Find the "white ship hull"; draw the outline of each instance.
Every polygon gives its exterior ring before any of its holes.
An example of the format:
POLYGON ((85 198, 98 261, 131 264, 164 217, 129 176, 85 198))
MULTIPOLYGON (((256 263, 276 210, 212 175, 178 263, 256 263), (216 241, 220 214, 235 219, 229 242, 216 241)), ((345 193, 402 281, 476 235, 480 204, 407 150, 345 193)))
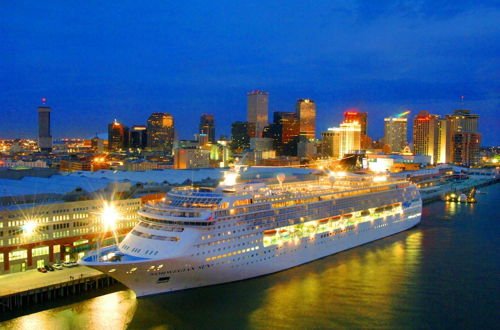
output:
POLYGON ((420 221, 421 203, 411 208, 420 211, 412 216, 405 216, 401 213, 347 227, 348 231, 330 236, 326 233, 313 235, 298 242, 288 242, 277 248, 276 246, 264 247, 261 242, 259 249, 242 260, 233 262, 225 261, 208 266, 203 257, 189 257, 162 259, 150 259, 138 262, 105 263, 87 261, 83 263, 113 277, 134 291, 138 297, 242 280, 277 272, 306 263, 401 232, 417 225, 420 221))

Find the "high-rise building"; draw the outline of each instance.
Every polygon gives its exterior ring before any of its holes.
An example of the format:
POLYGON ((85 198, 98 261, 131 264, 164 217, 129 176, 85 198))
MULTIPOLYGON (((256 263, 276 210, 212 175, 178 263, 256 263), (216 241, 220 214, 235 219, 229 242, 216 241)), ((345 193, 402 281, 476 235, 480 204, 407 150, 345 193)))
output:
POLYGON ((151 114, 147 121, 147 144, 149 149, 157 151, 166 151, 172 153, 175 136, 174 120, 173 116, 168 113, 156 112, 151 114))
POLYGON ((299 135, 299 120, 295 112, 273 112, 273 123, 280 125, 281 131, 281 143, 287 143, 295 137, 299 135))
POLYGON ((130 131, 129 146, 130 148, 139 149, 145 149, 147 146, 147 127, 144 125, 133 125, 130 131))
POLYGON ((298 119, 295 112, 274 112, 273 115, 273 123, 272 123, 264 129, 263 137, 272 138, 273 142, 274 149, 277 151, 278 155, 289 155, 285 150, 287 144, 293 143, 297 143, 299 134, 299 124, 298 119))
POLYGON ((309 140, 314 139, 316 131, 315 130, 316 124, 315 126, 316 114, 316 106, 314 102, 310 99, 298 99, 296 103, 296 114, 299 120, 299 134, 309 140))
POLYGON ((114 122, 108 125, 108 149, 111 151, 118 151, 122 150, 127 147, 127 131, 126 127, 115 119, 114 122))
POLYGON ((421 154, 426 155, 431 157, 431 163, 434 164, 438 161, 439 139, 439 116, 430 114, 426 111, 422 111, 414 118, 413 129, 413 146, 415 155, 421 154))
POLYGON ((234 152, 242 152, 250 147, 250 139, 255 131, 255 123, 243 122, 238 121, 231 124, 231 150, 234 152))
POLYGON ((473 166, 479 164, 480 160, 480 156, 479 152, 481 139, 481 135, 476 132, 460 132, 453 135, 453 163, 463 166, 473 166))
POLYGON ((449 142, 447 160, 448 162, 452 162, 458 165, 470 166, 479 163, 479 152, 481 136, 478 132, 478 125, 479 115, 475 114, 471 114, 469 110, 455 110, 453 114, 444 116, 448 122, 449 130, 448 138, 449 142), (461 134, 463 133, 471 133, 469 134, 461 134))
POLYGON ((42 97, 42 106, 38 107, 38 112, 39 134, 39 147, 41 151, 48 152, 52 151, 52 139, 50 127, 50 120, 51 108, 45 105, 46 99, 42 97))
POLYGON ((343 122, 339 127, 329 128, 328 131, 322 133, 323 142, 322 145, 323 154, 329 156, 336 158, 343 158, 347 154, 351 154, 361 149, 361 128, 360 124, 356 122, 347 123, 343 122))
POLYGON ((216 143, 215 127, 214 116, 213 114, 202 114, 200 120, 199 128, 199 132, 200 134, 204 134, 208 137, 208 141, 212 143, 212 144, 216 143))
POLYGON ((339 158, 340 152, 340 129, 330 128, 326 131, 323 131, 321 134, 322 141, 321 146, 321 152, 322 156, 327 157, 339 158))
POLYGON ((453 114, 447 115, 445 117, 450 123, 450 128, 453 133, 464 132, 478 132, 478 123, 479 115, 470 113, 470 110, 455 110, 453 114))
POLYGON ((403 117, 390 117, 384 119, 384 144, 389 145, 392 152, 401 152, 407 144, 407 118, 403 117))
POLYGON ((269 93, 257 90, 247 93, 247 122, 255 124, 255 132, 254 137, 262 137, 262 133, 264 128, 268 125, 268 103, 269 93))
POLYGON ((453 154, 452 148, 453 144, 452 137, 452 133, 450 127, 450 123, 447 119, 443 118, 438 118, 438 150, 436 163, 451 163, 453 154))
POLYGON ((361 135, 367 135, 367 117, 368 113, 362 113, 355 110, 350 110, 345 112, 344 113, 344 123, 350 123, 357 122, 360 124, 361 128, 361 135))

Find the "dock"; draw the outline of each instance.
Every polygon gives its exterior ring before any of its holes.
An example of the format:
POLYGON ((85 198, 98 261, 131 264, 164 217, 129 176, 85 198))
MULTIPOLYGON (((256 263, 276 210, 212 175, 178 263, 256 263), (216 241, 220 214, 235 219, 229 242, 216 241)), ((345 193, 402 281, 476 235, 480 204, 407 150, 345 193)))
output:
POLYGON ((19 273, 8 274, 0 276, 0 309, 3 313, 21 309, 25 307, 48 301, 54 301, 63 297, 80 294, 84 292, 93 291, 113 285, 116 281, 110 277, 96 270, 82 266, 72 267, 61 270, 56 270, 52 272, 42 273, 35 270, 29 270, 25 272, 19 273))
POLYGON ((460 193, 467 192, 474 187, 478 188, 495 184, 500 182, 500 179, 480 180, 469 179, 464 182, 456 183, 449 183, 442 185, 440 189, 432 192, 426 193, 421 192, 422 200, 424 204, 430 203, 439 200, 441 200, 444 195, 450 192, 455 191, 460 193))

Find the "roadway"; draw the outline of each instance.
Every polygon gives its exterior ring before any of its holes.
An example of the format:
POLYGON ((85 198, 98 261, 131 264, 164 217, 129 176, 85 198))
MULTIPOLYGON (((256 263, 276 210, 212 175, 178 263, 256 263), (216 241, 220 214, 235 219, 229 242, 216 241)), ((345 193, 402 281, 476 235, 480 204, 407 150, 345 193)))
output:
POLYGON ((19 272, 10 274, 0 275, 0 297, 25 291, 35 289, 67 282, 75 279, 91 277, 102 274, 102 273, 94 269, 93 269, 81 265, 71 268, 63 267, 63 270, 55 270, 51 272, 43 273, 39 272, 35 269, 23 272, 19 272))

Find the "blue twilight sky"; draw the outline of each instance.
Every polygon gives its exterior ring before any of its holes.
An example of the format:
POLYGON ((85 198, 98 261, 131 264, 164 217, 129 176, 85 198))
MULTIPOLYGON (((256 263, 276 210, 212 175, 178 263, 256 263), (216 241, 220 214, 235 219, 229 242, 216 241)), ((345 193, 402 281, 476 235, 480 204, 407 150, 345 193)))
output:
POLYGON ((216 115, 217 134, 229 134, 231 121, 246 120, 246 91, 262 89, 270 92, 270 111, 293 111, 296 98, 312 98, 317 104, 317 132, 339 124, 346 109, 356 108, 369 113, 369 135, 379 139, 383 134, 383 117, 410 109, 413 115, 423 109, 438 114, 446 114, 459 107, 479 113, 484 145, 500 145, 499 87, 500 21, 500 6, 497 1, 426 0, 396 1, 293 1, 175 1, 15 1, 0 2, 0 99, 2 103, 0 126, 0 137, 33 137, 37 134, 36 108, 45 96, 53 112, 53 137, 87 136, 106 131, 106 124, 116 118, 127 125, 144 124, 151 111, 163 111, 173 113, 180 138, 189 138, 196 132, 200 114, 207 112, 216 115), (459 104, 461 94, 465 102, 459 104))

